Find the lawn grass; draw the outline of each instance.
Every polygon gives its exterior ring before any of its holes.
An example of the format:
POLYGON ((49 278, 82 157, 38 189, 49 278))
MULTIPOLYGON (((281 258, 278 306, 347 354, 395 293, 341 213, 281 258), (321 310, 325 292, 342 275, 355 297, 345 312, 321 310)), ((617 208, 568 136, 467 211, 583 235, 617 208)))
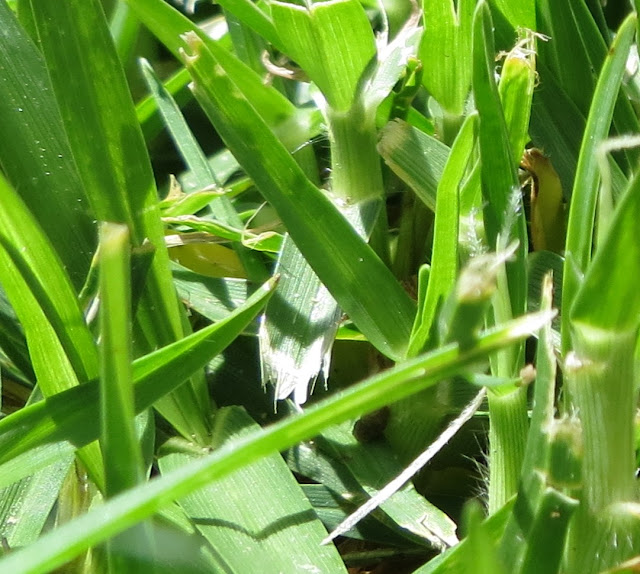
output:
POLYGON ((353 572, 573 574, 635 571, 640 553, 640 504, 636 482, 640 243, 635 235, 640 203, 637 142, 640 123, 636 12, 628 5, 570 0, 452 0, 290 3, 237 0, 168 3, 164 0, 0 0, 0 332, 2 392, 0 431, 0 572, 325 573, 353 572))

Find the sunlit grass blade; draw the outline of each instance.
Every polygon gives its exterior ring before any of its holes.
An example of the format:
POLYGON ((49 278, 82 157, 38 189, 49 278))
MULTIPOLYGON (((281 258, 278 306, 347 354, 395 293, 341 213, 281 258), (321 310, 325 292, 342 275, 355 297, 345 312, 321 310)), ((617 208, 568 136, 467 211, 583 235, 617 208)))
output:
POLYGON ((469 162, 475 141, 477 115, 471 115, 464 123, 453 145, 438 185, 434 229, 434 241, 432 249, 431 266, 426 293, 419 296, 419 306, 410 341, 408 356, 414 356, 425 349, 433 348, 436 341, 433 329, 437 311, 455 286, 459 262, 458 245, 459 219, 459 188, 469 162))
POLYGON ((624 22, 604 63, 596 86, 584 135, 574 184, 569 214, 565 257, 568 263, 564 274, 562 307, 565 311, 562 317, 563 326, 562 330, 563 348, 565 352, 569 349, 570 326, 569 328, 570 315, 566 310, 570 309, 580 285, 581 279, 591 259, 598 186, 600 179, 596 157, 598 147, 609 131, 614 107, 636 25, 636 17, 632 14, 624 22))
POLYGON ((547 312, 522 317, 482 335, 472 349, 462 352, 453 344, 384 372, 309 409, 302 415, 288 418, 266 430, 261 430, 229 443, 209 456, 197 460, 161 478, 130 490, 50 534, 44 536, 24 550, 16 552, 0 560, 0 568, 13 572, 45 572, 70 560, 87 548, 101 542, 146 518, 170 501, 187 495, 266 455, 282 450, 302 440, 310 438, 327 426, 345 421, 410 395, 458 372, 470 363, 497 349, 526 337, 547 323, 554 316, 547 312))
POLYGON ((388 357, 401 358, 405 352, 414 311, 412 302, 384 264, 362 240, 327 197, 311 183, 292 158, 217 64, 215 58, 195 36, 190 36, 192 55, 185 56, 187 66, 194 77, 196 95, 223 139, 264 195, 278 212, 292 238, 311 266, 339 304, 375 346, 388 357), (251 141, 261 141, 263 145, 258 147, 251 145, 251 141), (377 285, 375 290, 369 288, 370 283, 377 285))
POLYGON ((306 262, 291 240, 287 236, 279 257, 276 272, 282 275, 284 280, 267 306, 259 334, 263 384, 272 383, 275 387, 275 400, 287 399, 293 392, 293 400, 298 404, 303 404, 319 378, 328 380, 331 349, 340 321, 341 313, 335 301, 306 262))

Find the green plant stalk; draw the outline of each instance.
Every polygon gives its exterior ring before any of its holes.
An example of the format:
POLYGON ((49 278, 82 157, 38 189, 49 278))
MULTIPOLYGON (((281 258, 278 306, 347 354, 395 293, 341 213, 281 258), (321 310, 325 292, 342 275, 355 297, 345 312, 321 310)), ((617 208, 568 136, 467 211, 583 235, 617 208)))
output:
POLYGON ((359 234, 368 239, 375 225, 381 225, 385 219, 378 217, 384 193, 381 165, 377 149, 377 134, 375 126, 375 115, 365 108, 357 99, 347 112, 339 112, 329 108, 326 115, 328 121, 331 146, 331 164, 332 176, 331 195, 359 234), (355 206, 358 211, 351 217, 351 206, 355 206))
MULTIPOLYGON (((125 225, 112 223, 102 223, 100 230, 100 317, 101 333, 100 356, 101 360, 100 387, 101 446, 103 453, 105 472, 105 496, 111 497, 144 481, 142 454, 136 438, 134 423, 135 412, 134 407, 131 332, 131 292, 129 231, 125 225)), ((146 523, 142 523, 109 541, 106 546, 106 559, 110 572, 132 573, 138 571, 134 560, 117 550, 118 546, 127 548, 135 538, 137 547, 148 550, 152 538, 146 523)))
MULTIPOLYGON (((526 388, 523 387, 506 395, 499 395, 492 392, 488 392, 489 417, 490 421, 489 438, 490 449, 489 464, 489 513, 492 514, 501 508, 511 496, 517 492, 525 456, 529 421, 528 418, 526 388)), ((492 373, 498 377, 516 377, 521 367, 520 346, 515 345, 503 349, 496 353, 491 359, 492 373)), ((493 308, 495 324, 512 319, 512 307, 509 295, 506 272, 503 267, 498 274, 497 281, 498 288, 493 299, 493 308)))
POLYGON ((490 416, 489 441, 490 446, 489 463, 489 513, 493 514, 501 508, 513 494, 517 493, 526 447, 526 441, 528 429, 526 387, 522 387, 504 396, 492 392, 488 392, 488 400, 490 416))
POLYGON ((634 501, 636 490, 634 477, 635 465, 634 427, 636 398, 634 375, 636 361, 634 355, 637 339, 637 329, 615 332, 594 327, 581 323, 575 323, 572 335, 573 353, 567 357, 566 377, 580 414, 584 447, 582 477, 582 503, 572 527, 569 560, 569 572, 597 572, 617 564, 637 552, 638 528, 636 523, 634 539, 629 528, 629 516, 612 512, 613 504, 634 501), (620 537, 619 543, 614 542, 616 535, 620 537))

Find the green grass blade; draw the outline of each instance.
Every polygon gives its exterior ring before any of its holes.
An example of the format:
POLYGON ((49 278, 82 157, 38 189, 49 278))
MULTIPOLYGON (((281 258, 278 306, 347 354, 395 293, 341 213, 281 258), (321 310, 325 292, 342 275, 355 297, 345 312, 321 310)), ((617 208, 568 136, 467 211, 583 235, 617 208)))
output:
POLYGON ((131 321, 129 236, 126 226, 119 224, 103 223, 100 232, 100 355, 101 359, 100 388, 100 409, 101 425, 100 442, 105 463, 105 496, 110 497, 140 483, 142 479, 142 458, 134 427, 134 403, 132 387, 132 376, 131 321))
MULTIPOLYGON (((138 246, 147 238, 156 248, 145 291, 138 305, 137 316, 139 331, 147 341, 138 343, 141 348, 156 348, 184 335, 181 313, 172 283, 163 227, 159 215, 157 192, 149 159, 126 80, 111 38, 102 8, 97 0, 66 2, 58 7, 42 0, 33 0, 34 14, 48 67, 63 116, 68 137, 95 215, 98 220, 125 223, 129 226, 133 245, 138 246), (68 62, 78 62, 76 81, 70 84, 67 75, 68 62)), ((209 405, 207 389, 203 379, 194 378, 194 382, 164 400, 158 407, 167 418, 187 436, 195 435, 196 440, 206 440, 209 405)))
POLYGON ((264 431, 262 430, 230 443, 206 457, 193 461, 186 466, 150 483, 134 488, 68 524, 41 538, 24 550, 15 552, 0 560, 0 569, 17 573, 45 572, 70 560, 87 548, 109 538, 147 517, 172 500, 183 497, 268 454, 282 450, 302 440, 310 438, 330 425, 339 423, 408 396, 458 372, 467 365, 499 348, 526 337, 548 322, 553 316, 547 313, 524 316, 481 336, 473 348, 463 354, 454 344, 400 365, 310 408, 302 415, 288 418, 264 431))
POLYGON ((458 268, 459 197, 459 186, 467 168, 475 142, 477 115, 470 115, 461 128, 452 148, 438 186, 435 219, 434 240, 432 252, 430 277, 424 298, 419 298, 420 303, 409 346, 408 356, 414 356, 425 349, 434 347, 433 328, 438 309, 455 286, 458 268))
MULTIPOLYGON (((211 545, 217 558, 227 571, 240 572, 253 572, 258 565, 263 572, 303 572, 310 564, 322 572, 347 572, 333 544, 324 546, 319 543, 326 535, 326 531, 315 516, 309 502, 302 493, 300 487, 282 458, 274 453, 255 462, 222 479, 179 500, 180 505, 211 545), (255 504, 268 499, 270 504, 255 504), (296 549, 290 548, 293 540, 296 549)), ((213 447, 223 449, 225 444, 259 431, 259 426, 239 407, 226 407, 217 412, 213 432, 213 447)), ((183 454, 172 454, 159 459, 160 470, 164 474, 180 469, 196 457, 183 454)))
POLYGON ((71 386, 76 376, 81 383, 97 376, 98 371, 97 350, 91 334, 86 326, 82 312, 78 305, 76 293, 70 279, 50 242, 21 199, 0 174, 0 244, 2 248, 3 283, 10 299, 24 327, 34 360, 41 387, 47 396, 71 386), (51 340, 46 334, 50 328, 59 342, 51 343, 50 352, 57 348, 61 349, 72 367, 74 375, 71 380, 57 379, 61 373, 52 373, 43 354, 48 351, 40 345, 48 345, 51 340))
POLYGON ((400 359, 405 353, 414 311, 412 302, 384 264, 363 241, 326 196, 308 180, 303 172, 218 65, 214 57, 195 36, 191 36, 192 49, 196 55, 186 57, 186 63, 194 77, 196 95, 223 139, 285 223, 292 238, 311 266, 339 304, 374 345, 387 356, 400 359), (260 147, 251 143, 260 141, 260 147))
POLYGON ((394 172, 401 179, 411 187, 423 203, 431 210, 435 212, 437 188, 441 178, 450 151, 448 147, 435 138, 424 133, 401 120, 394 120, 383 128, 378 149, 385 162, 394 172))
MULTIPOLYGON (((592 245, 597 197, 600 178, 596 159, 598 147, 609 131, 614 107, 636 25, 636 17, 632 14, 623 23, 602 68, 595 91, 581 149, 572 196, 567 231, 566 254, 567 264, 564 276, 562 309, 570 310, 580 286, 581 277, 585 272, 591 259, 592 245)), ((562 317, 563 350, 568 350, 570 314, 566 310, 562 317)))
POLYGON ((70 452, 56 460, 55 464, 24 478, 18 482, 2 489, 0 493, 0 533, 10 548, 16 548, 28 545, 36 540, 40 535, 47 519, 58 497, 60 489, 73 461, 73 454, 70 452))
POLYGON ((3 0, 0 4, 0 28, 4 31, 0 38, 0 66, 3 80, 0 84, 0 121, 3 131, 11 137, 0 138, 0 164, 5 175, 19 193, 49 238, 66 268, 76 289, 82 286, 95 248, 97 236, 70 148, 65 136, 61 117, 42 56, 21 27, 3 0), (43 189, 50 190, 43 194, 43 189))
POLYGON ((278 289, 267 306, 264 319, 259 332, 263 384, 270 382, 275 385, 275 400, 285 399, 293 393, 296 404, 304 404, 319 375, 326 381, 328 377, 331 347, 339 325, 341 313, 335 301, 306 262, 289 237, 286 237, 275 271, 283 276, 278 289))

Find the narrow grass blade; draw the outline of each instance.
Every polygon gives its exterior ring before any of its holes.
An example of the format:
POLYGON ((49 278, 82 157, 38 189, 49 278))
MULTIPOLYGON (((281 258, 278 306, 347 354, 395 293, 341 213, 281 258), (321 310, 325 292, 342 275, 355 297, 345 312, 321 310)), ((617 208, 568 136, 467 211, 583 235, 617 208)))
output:
POLYGON ((0 164, 5 175, 21 196, 55 248, 59 257, 67 269, 75 288, 79 289, 84 281, 96 243, 96 232, 87 208, 85 193, 67 141, 65 137, 63 124, 42 55, 21 27, 5 1, 0 3, 0 28, 4 31, 0 38, 0 64, 3 80, 0 84, 0 121, 4 133, 11 135, 0 139, 0 164))
POLYGON ((401 358, 405 352, 414 311, 412 302, 384 264, 362 240, 326 196, 314 186, 217 64, 215 58, 194 35, 189 38, 194 55, 185 56, 187 66, 194 77, 196 95, 223 139, 287 226, 288 232, 309 263, 340 305, 375 346, 388 357, 401 358), (255 141, 263 142, 259 147, 251 144, 255 141), (211 69, 222 72, 212 74, 211 69))
POLYGON ((30 346, 35 369, 45 394, 49 395, 69 387, 76 376, 81 383, 97 376, 98 371, 97 350, 78 304, 75 290, 68 275, 50 242, 23 202, 5 179, 0 174, 0 244, 2 248, 3 284, 24 328, 30 346), (74 373, 71 380, 55 379, 43 354, 45 349, 39 347, 51 341, 51 337, 56 338, 49 351, 57 348, 63 351, 74 373))
POLYGON ((433 329, 438 309, 454 288, 457 276, 459 256, 458 252, 459 214, 459 188, 467 168, 475 142, 477 115, 470 115, 463 125, 453 145, 438 185, 430 276, 424 297, 419 297, 419 306, 410 341, 408 355, 413 356, 427 349, 434 347, 433 329))
MULTIPOLYGON (((566 310, 570 309, 580 286, 581 276, 585 273, 591 257, 595 213, 599 179, 598 166, 596 159, 598 146, 608 133, 618 92, 636 25, 636 16, 630 15, 620 28, 615 40, 602 68, 591 104, 591 109, 583 138, 572 196, 567 230, 566 257, 568 263, 564 275, 562 308, 566 310)), ((570 314, 565 311, 562 320, 563 351, 568 351, 570 330, 569 326, 570 314)))
POLYGON ((407 362, 318 404, 299 416, 288 418, 266 430, 261 430, 229 443, 209 456, 193 461, 186 466, 147 484, 134 488, 68 524, 41 538, 27 549, 15 552, 0 560, 0 569, 17 573, 45 572, 70 560, 87 548, 99 543, 144 519, 172 500, 181 498, 264 456, 284 449, 302 440, 310 438, 332 424, 337 424, 419 391, 445 377, 453 375, 468 364, 497 349, 526 337, 548 322, 553 316, 547 312, 522 317, 480 337, 472 350, 462 353, 454 344, 407 362))
POLYGON ((132 376, 131 321, 129 236, 126 226, 119 224, 103 223, 100 232, 100 355, 101 361, 100 384, 100 442, 105 463, 105 496, 111 497, 142 482, 142 458, 134 428, 134 404, 132 386, 132 376))
MULTIPOLYGON (((226 570, 236 572, 254 572, 258 564, 262 572, 300 572, 308 569, 310 565, 322 572, 347 572, 334 546, 323 546, 319 543, 327 533, 314 514, 309 502, 304 496, 299 485, 280 456, 274 453, 240 469, 236 472, 180 499, 179 503, 204 537, 209 541, 217 558, 226 570), (267 499, 270 504, 256 504, 267 499), (295 549, 290 546, 295 540, 295 549)), ((213 448, 224 448, 225 444, 260 430, 258 426, 241 407, 228 407, 217 411, 213 434, 213 448)), ((172 454, 159 459, 159 465, 163 474, 178 470, 193 460, 193 455, 172 454)))

